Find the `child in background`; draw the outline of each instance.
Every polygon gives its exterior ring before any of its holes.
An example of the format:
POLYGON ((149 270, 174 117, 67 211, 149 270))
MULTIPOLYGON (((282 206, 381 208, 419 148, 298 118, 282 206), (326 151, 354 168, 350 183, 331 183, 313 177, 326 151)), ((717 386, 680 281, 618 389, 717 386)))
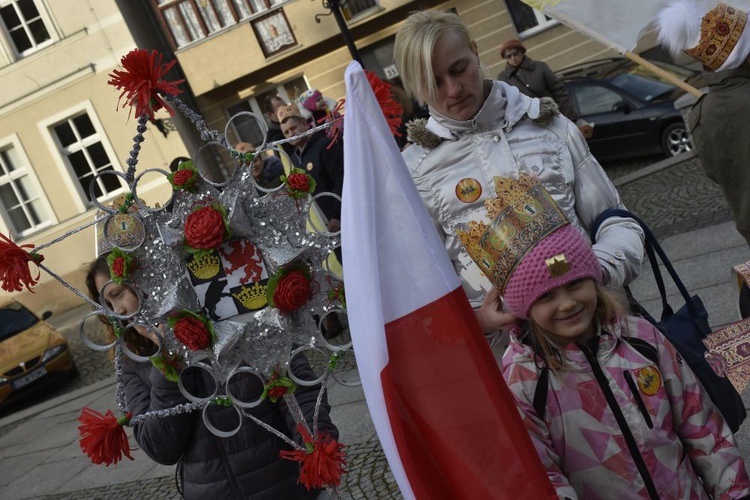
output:
MULTIPOLYGON (((339 120, 342 116, 335 110, 336 106, 336 102, 329 98, 324 97, 317 89, 310 89, 299 96, 298 100, 300 107, 305 110, 312 116, 311 121, 311 127, 315 127, 334 120, 339 120)), ((343 138, 343 121, 340 121, 339 126, 340 130, 339 135, 343 138)), ((329 128, 325 131, 329 137, 333 137, 333 129, 329 128)))
POLYGON ((470 223, 470 233, 458 233, 470 254, 502 294, 506 307, 519 319, 511 334, 511 343, 503 358, 504 375, 548 475, 560 498, 742 498, 750 494, 750 483, 732 432, 688 366, 656 327, 641 318, 626 316, 618 300, 601 286, 602 270, 591 246, 565 218, 545 189, 523 173, 518 181, 495 178, 497 198, 486 202, 489 223, 470 223))

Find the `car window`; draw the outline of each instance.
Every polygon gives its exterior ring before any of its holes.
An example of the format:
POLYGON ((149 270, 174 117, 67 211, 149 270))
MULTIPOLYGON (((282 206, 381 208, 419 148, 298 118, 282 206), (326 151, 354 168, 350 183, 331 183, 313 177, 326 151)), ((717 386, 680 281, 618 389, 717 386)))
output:
POLYGON ((631 74, 620 74, 610 79, 609 82, 642 100, 649 102, 660 96, 670 93, 675 90, 675 86, 640 76, 631 74))
POLYGON ((619 94, 605 87, 598 85, 581 85, 575 87, 573 92, 577 103, 580 115, 588 115, 609 112, 613 111, 615 104, 623 101, 623 97, 619 94))
POLYGON ((19 304, 13 304, 0 309, 0 342, 24 330, 29 328, 38 322, 38 318, 25 308, 19 304))

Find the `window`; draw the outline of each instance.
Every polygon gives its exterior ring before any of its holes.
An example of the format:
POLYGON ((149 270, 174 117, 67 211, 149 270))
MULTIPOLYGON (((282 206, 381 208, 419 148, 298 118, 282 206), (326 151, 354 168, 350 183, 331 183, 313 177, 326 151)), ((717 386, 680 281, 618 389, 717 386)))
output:
POLYGON ((557 24, 558 22, 527 5, 520 0, 506 0, 506 4, 514 25, 519 36, 523 37, 527 37, 557 24))
POLYGON ((296 39, 289 25, 283 10, 279 10, 250 22, 252 26, 261 47, 265 56, 268 57, 288 49, 297 45, 296 39))
POLYGON ((375 0, 347 0, 342 2, 341 9, 344 16, 347 21, 363 16, 378 8, 380 4, 375 0))
POLYGON ((0 148, 0 203, 4 217, 10 230, 15 237, 25 236, 51 224, 46 201, 39 197, 40 190, 26 159, 13 144, 0 148))
POLYGON ((614 91, 599 85, 582 85, 573 87, 573 94, 578 106, 579 115, 589 115, 601 113, 608 113, 613 111, 616 105, 624 101, 623 97, 614 91))
MULTIPOLYGON (((263 110, 265 99, 278 94, 284 101, 289 102, 293 101, 300 95, 309 88, 305 79, 301 76, 253 96, 248 99, 228 108, 227 111, 230 118, 240 112, 252 112, 265 119, 267 127, 270 123, 263 110)), ((241 141, 250 143, 259 146, 263 143, 264 139, 257 121, 247 115, 242 115, 232 120, 236 137, 227 137, 231 145, 241 141)))
MULTIPOLYGON (((96 129, 87 112, 83 112, 52 126, 52 131, 63 156, 65 157, 74 177, 78 182, 82 194, 91 203, 90 185, 96 176, 105 171, 114 171, 113 163, 103 141, 101 133, 96 129)), ((106 175, 95 180, 94 194, 97 198, 110 196, 125 187, 125 180, 113 175, 106 175)))
POLYGON ((277 8, 290 0, 151 0, 156 2, 156 8, 170 32, 176 48, 183 47, 236 24, 241 21, 256 17, 270 10, 277 8))
POLYGON ((52 39, 46 24, 34 0, 12 0, 8 2, 1 2, 0 11, 3 27, 14 49, 18 56, 23 56, 51 43, 52 39))

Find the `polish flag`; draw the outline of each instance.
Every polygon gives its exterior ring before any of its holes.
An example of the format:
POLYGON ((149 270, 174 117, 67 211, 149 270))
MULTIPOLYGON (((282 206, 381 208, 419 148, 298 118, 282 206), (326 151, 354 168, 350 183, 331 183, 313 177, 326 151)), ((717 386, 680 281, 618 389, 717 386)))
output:
POLYGON ((352 62, 346 72, 346 104, 344 138, 346 172, 343 191, 342 242, 348 315, 356 359, 371 417, 395 479, 406 499, 470 499, 489 498, 538 499, 557 498, 521 420, 520 415, 435 229, 413 183, 365 75, 358 63, 352 62))

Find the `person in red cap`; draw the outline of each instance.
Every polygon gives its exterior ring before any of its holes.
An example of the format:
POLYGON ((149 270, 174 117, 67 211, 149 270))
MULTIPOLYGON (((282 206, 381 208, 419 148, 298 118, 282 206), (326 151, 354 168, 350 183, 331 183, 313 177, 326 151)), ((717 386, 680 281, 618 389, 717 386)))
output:
POLYGON ((501 45, 500 52, 502 58, 507 61, 507 65, 499 74, 497 79, 516 87, 524 94, 530 97, 552 97, 557 104, 562 114, 572 121, 576 123, 587 138, 591 136, 581 127, 586 124, 579 121, 579 117, 563 84, 552 71, 546 63, 533 60, 526 55, 526 49, 519 39, 511 39, 506 41, 501 45))

